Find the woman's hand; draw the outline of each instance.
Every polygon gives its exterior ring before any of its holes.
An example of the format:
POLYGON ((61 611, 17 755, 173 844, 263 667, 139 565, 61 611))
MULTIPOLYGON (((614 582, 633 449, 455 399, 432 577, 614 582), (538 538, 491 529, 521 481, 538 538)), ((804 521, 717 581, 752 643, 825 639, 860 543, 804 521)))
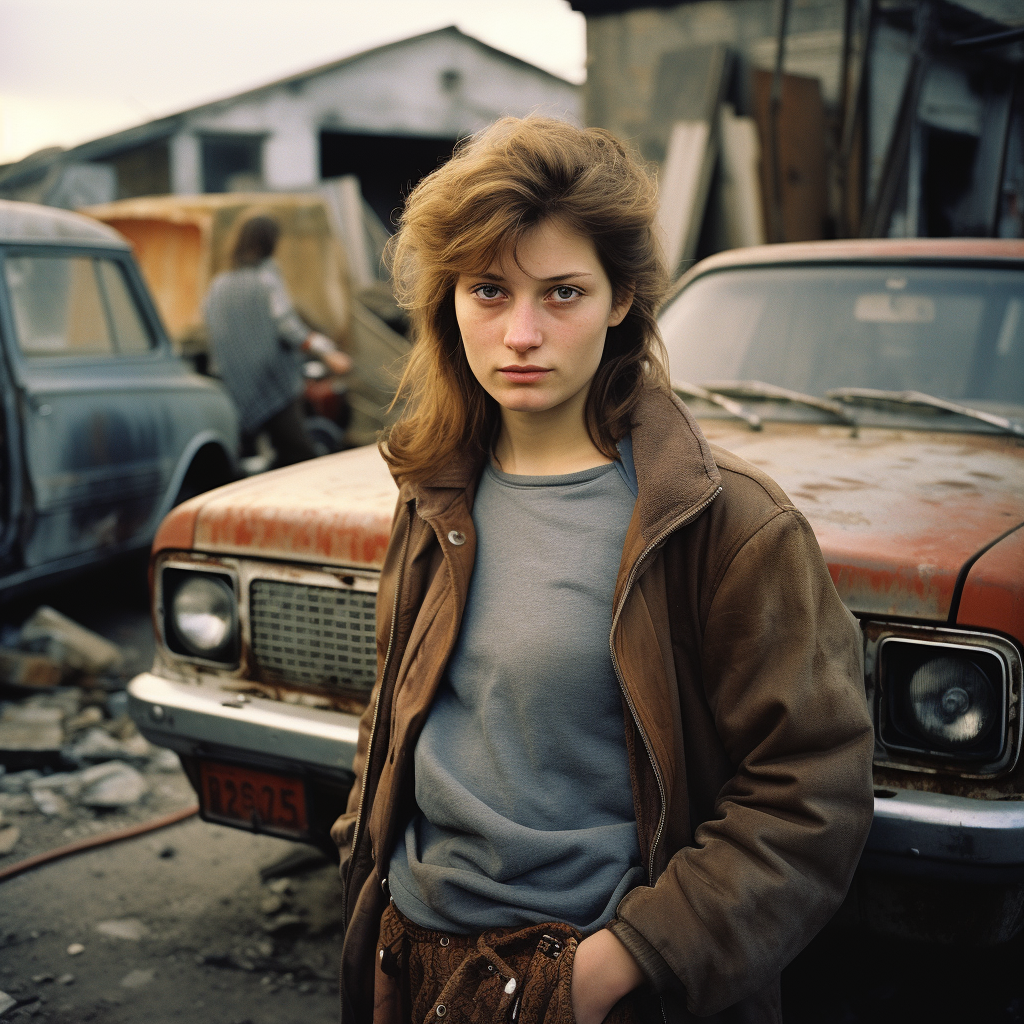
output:
POLYGON ((635 960, 613 933, 607 929, 602 929, 583 940, 576 949, 571 982, 571 998, 576 1024, 601 1024, 617 1001, 644 981, 644 976, 635 960))

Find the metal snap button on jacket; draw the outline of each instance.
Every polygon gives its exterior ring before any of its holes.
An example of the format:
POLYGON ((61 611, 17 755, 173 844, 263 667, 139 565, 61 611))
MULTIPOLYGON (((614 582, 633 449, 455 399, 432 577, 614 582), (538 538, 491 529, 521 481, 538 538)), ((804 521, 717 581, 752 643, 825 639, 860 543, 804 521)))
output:
POLYGON ((456 530, 452 530, 446 535, 450 543, 455 546, 460 546, 465 543, 466 537, 461 531, 456 530))
POLYGON ((435 1012, 438 1018, 443 1018, 447 1013, 447 1007, 443 1004, 439 1004, 436 1008, 435 1012))

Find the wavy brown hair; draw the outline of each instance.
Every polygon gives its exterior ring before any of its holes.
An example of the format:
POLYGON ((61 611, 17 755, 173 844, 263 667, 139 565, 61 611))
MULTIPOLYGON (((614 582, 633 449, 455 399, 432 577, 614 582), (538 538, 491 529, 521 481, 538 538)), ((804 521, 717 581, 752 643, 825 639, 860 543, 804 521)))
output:
POLYGON ((476 380, 465 356, 455 312, 454 291, 459 274, 484 271, 502 253, 515 253, 524 233, 543 220, 553 218, 590 240, 611 283, 615 304, 632 293, 632 305, 620 324, 608 328, 603 356, 588 393, 584 417, 591 440, 607 458, 619 458, 614 444, 632 428, 631 416, 647 381, 669 386, 663 347, 654 316, 668 283, 653 227, 657 206, 656 184, 642 163, 609 133, 597 128, 581 129, 561 121, 534 116, 522 119, 505 117, 460 145, 450 161, 423 179, 409 195, 388 254, 399 300, 410 312, 414 342, 394 400, 405 403, 405 413, 382 438, 381 451, 400 479, 421 480, 462 451, 482 457, 492 444, 499 422, 499 407, 476 380))

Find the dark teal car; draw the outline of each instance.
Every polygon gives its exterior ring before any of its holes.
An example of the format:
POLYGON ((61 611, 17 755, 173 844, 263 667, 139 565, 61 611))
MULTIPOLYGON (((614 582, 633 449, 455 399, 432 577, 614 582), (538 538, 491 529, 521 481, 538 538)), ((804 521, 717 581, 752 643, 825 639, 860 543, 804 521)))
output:
POLYGON ((149 544, 160 521, 177 501, 235 478, 238 446, 237 414, 218 383, 193 373, 173 350, 126 241, 115 231, 91 219, 64 211, 30 204, 0 201, 0 596, 8 596, 45 577, 84 567, 149 544))

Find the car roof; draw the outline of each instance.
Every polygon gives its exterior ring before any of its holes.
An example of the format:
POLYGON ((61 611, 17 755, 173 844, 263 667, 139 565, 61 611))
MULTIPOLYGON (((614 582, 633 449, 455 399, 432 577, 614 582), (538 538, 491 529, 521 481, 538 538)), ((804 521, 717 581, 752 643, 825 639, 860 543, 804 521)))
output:
POLYGON ((123 249, 129 248, 127 241, 115 230, 88 217, 61 209, 17 201, 0 200, 0 243, 35 243, 78 244, 123 249))
POLYGON ((1024 240, 981 238, 904 238, 900 239, 850 239, 785 243, 727 250, 713 255, 696 264, 680 279, 679 286, 707 272, 736 267, 815 263, 958 262, 968 261, 991 262, 1024 262, 1024 240))

